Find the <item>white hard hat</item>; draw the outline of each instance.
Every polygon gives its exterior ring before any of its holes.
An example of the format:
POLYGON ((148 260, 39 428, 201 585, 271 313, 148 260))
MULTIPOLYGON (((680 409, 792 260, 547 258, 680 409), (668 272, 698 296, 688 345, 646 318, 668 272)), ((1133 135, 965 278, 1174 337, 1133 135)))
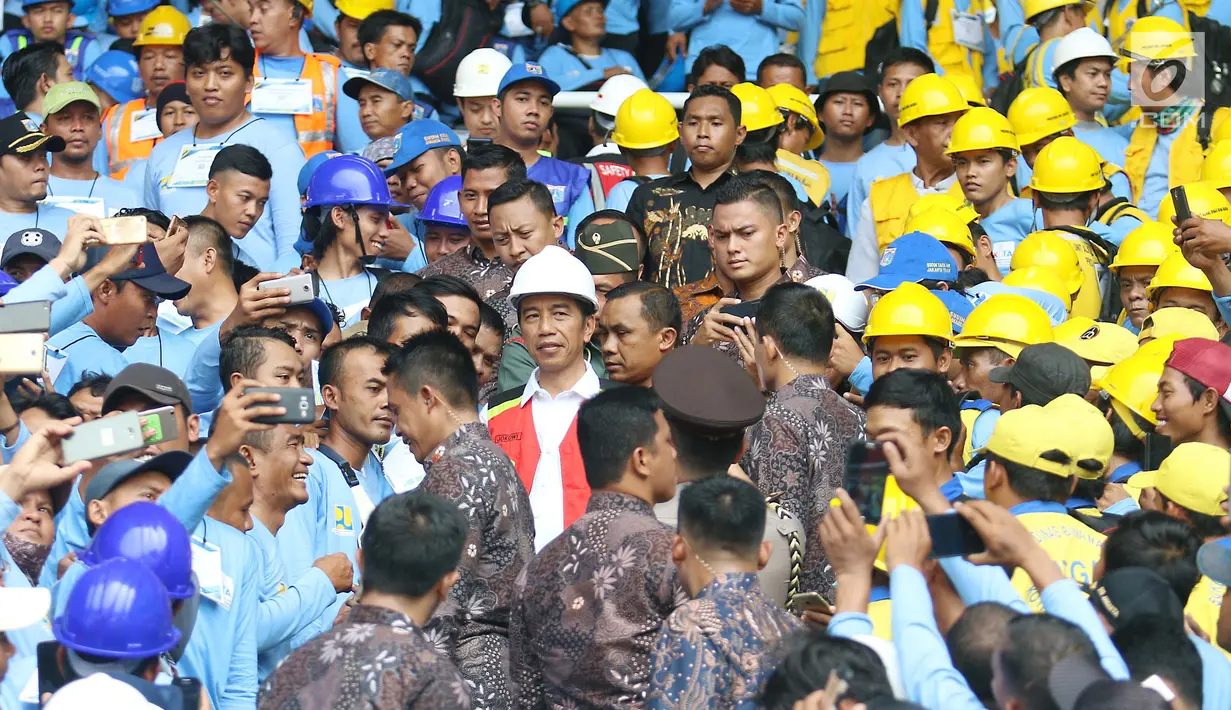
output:
POLYGON ((0 632, 15 630, 31 626, 44 618, 51 604, 50 590, 43 588, 0 587, 0 632))
POLYGON ((836 320, 849 331, 861 332, 865 329, 870 308, 864 295, 855 290, 855 283, 841 274, 831 273, 815 277, 805 282, 805 284, 821 292, 831 304, 836 320))
POLYGON ((633 75, 624 74, 611 77, 602 84, 594 100, 588 108, 610 118, 610 125, 603 125, 609 130, 614 129, 614 120, 620 107, 626 99, 639 90, 649 88, 646 82, 633 75))
POLYGON ((98 710, 136 710, 155 709, 159 706, 149 703, 138 689, 103 673, 95 673, 85 678, 79 679, 65 685, 54 694, 44 707, 50 710, 68 710, 87 707, 98 710))
POLYGON ((517 271, 511 287, 510 297, 515 305, 525 296, 540 294, 565 294, 588 302, 596 308, 598 303, 593 278, 586 266, 566 250, 558 246, 550 245, 526 261, 517 271))
POLYGON ((1082 27, 1067 34, 1058 42, 1054 54, 1053 67, 1058 68, 1071 61, 1080 59, 1093 58, 1106 58, 1115 63, 1118 59, 1109 42, 1103 35, 1089 27, 1082 27))
POLYGON ((501 79, 512 64, 511 60, 499 51, 491 48, 480 48, 473 51, 461 60, 455 75, 454 95, 458 98, 496 96, 501 79))

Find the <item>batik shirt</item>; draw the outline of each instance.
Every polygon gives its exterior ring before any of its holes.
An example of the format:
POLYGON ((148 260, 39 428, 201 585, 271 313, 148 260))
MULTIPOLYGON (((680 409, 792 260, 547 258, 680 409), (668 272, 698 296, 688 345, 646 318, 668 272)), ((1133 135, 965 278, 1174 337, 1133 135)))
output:
POLYGON ((507 456, 491 440, 486 425, 476 422, 463 425, 434 450, 424 463, 425 477, 418 489, 454 502, 468 518, 468 534, 459 567, 460 578, 424 629, 443 652, 451 654, 464 678, 471 684, 471 699, 475 708, 508 708, 514 699, 508 683, 508 639, 510 608, 514 604, 515 582, 534 553, 534 525, 528 496, 507 456))
POLYGON ((370 708, 414 708, 418 710, 463 709, 470 707, 467 685, 451 661, 437 652, 414 622, 405 615, 387 608, 360 604, 352 609, 345 620, 300 647, 284 660, 262 686, 257 705, 263 710, 306 710, 312 708, 330 708, 334 710, 358 710, 370 708))
POLYGON ((693 599, 672 613, 665 623, 654 652, 652 676, 647 708, 655 709, 714 708, 751 710, 757 707, 762 685, 775 668, 782 640, 803 626, 796 617, 765 599, 760 590, 756 573, 720 575, 693 599))
POLYGON ((451 253, 422 268, 416 274, 424 278, 439 274, 456 276, 474 287, 482 299, 487 300, 511 284, 513 273, 499 258, 488 259, 477 245, 472 244, 464 248, 451 253))
POLYGON ((638 187, 631 197, 626 213, 641 229, 647 240, 647 252, 643 272, 645 278, 669 288, 674 288, 703 279, 710 274, 713 265, 708 233, 718 190, 730 179, 731 173, 723 174, 707 188, 702 188, 693 178, 690 171, 648 182, 638 187))
POLYGON ((831 600, 834 575, 827 562, 817 531, 837 488, 843 484, 845 451, 847 442, 863 433, 866 421, 865 413, 833 390, 822 374, 808 374, 795 378, 770 396, 763 418, 748 429, 746 438, 749 445, 740 465, 764 494, 778 496, 779 503, 801 521, 807 536, 800 580, 801 591, 821 593, 831 600))
POLYGON ((686 600, 670 552, 675 532, 657 521, 649 503, 628 495, 597 490, 591 497, 585 514, 545 547, 527 567, 510 634, 512 668, 520 708, 641 708, 649 684, 651 653, 665 617, 686 600))

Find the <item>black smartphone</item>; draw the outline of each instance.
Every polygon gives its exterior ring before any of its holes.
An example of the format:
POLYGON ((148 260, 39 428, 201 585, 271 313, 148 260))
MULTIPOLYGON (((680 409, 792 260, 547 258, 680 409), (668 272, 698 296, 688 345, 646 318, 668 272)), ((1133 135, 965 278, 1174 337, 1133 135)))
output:
POLYGON ((290 423, 295 424, 305 424, 312 423, 315 419, 314 394, 312 388, 278 388, 252 387, 245 392, 265 392, 277 394, 280 399, 275 403, 262 403, 257 406, 281 406, 287 411, 284 415, 273 417, 263 417, 253 420, 259 423, 270 424, 290 423))
POLYGON ((493 144, 492 139, 475 137, 469 137, 467 140, 466 149, 468 152, 482 146, 489 146, 493 144))
POLYGON ((0 334, 19 333, 44 333, 50 330, 51 301, 34 301, 29 302, 0 305, 0 334))
POLYGON ((876 525, 880 522, 889 467, 884 452, 884 447, 881 442, 858 439, 850 442, 847 447, 843 487, 851 497, 866 523, 876 525))
POLYGON ((1186 194, 1185 187, 1181 185, 1170 189, 1170 192, 1175 209, 1175 220, 1177 225, 1191 217, 1191 213, 1186 194))
POLYGON ((1169 456, 1173 449, 1173 444, 1170 437, 1152 432, 1148 432, 1145 439, 1145 447, 1143 465, 1143 471, 1154 471, 1160 468, 1163 460, 1169 456))
POLYGON ((760 302, 759 300, 744 301, 739 303, 726 306, 720 309, 721 313, 735 316, 739 318, 756 318, 759 312, 760 302))
POLYGON ((958 514, 928 515, 926 518, 932 542, 932 550, 929 557, 931 559, 946 557, 966 556, 986 551, 986 545, 970 522, 958 514))
POLYGON ((196 678, 176 678, 171 681, 171 686, 179 689, 181 693, 183 702, 182 703, 182 708, 196 708, 200 706, 201 702, 201 697, 202 685, 200 680, 196 678))

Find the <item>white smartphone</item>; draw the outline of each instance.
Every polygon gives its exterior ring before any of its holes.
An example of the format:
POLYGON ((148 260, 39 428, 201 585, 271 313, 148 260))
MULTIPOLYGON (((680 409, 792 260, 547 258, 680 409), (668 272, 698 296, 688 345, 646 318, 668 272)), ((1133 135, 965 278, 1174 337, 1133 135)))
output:
POLYGON ((43 371, 44 361, 44 342, 46 338, 45 333, 13 333, 0 335, 0 375, 39 374, 43 371))
POLYGON ((106 457, 140 450, 146 446, 142 433, 140 418, 138 412, 127 412, 114 416, 102 417, 74 427, 71 435, 62 441, 62 451, 65 464, 69 464, 85 460, 94 460, 106 457))
POLYGON ((263 282, 257 288, 262 289, 285 288, 290 290, 291 305, 311 302, 316 296, 314 288, 312 274, 304 273, 263 282))

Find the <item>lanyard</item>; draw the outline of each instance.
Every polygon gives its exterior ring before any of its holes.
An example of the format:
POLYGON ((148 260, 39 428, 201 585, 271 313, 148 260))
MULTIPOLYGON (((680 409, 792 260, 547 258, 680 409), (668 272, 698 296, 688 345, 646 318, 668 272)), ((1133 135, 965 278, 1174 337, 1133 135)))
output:
MULTIPOLYGON (((219 144, 226 144, 238 132, 254 124, 258 121, 262 121, 265 119, 255 115, 251 120, 246 122, 242 125, 234 130, 223 139, 219 144)), ((197 126, 194 126, 192 132, 193 146, 197 146, 197 139, 196 130, 197 126)))
MULTIPOLYGON (((86 199, 92 198, 92 194, 96 184, 101 174, 96 171, 96 175, 91 182, 89 193, 87 194, 86 199)), ((48 196, 54 196, 51 186, 51 183, 49 179, 48 184, 48 196)), ((37 227, 37 220, 36 225, 37 227)))

